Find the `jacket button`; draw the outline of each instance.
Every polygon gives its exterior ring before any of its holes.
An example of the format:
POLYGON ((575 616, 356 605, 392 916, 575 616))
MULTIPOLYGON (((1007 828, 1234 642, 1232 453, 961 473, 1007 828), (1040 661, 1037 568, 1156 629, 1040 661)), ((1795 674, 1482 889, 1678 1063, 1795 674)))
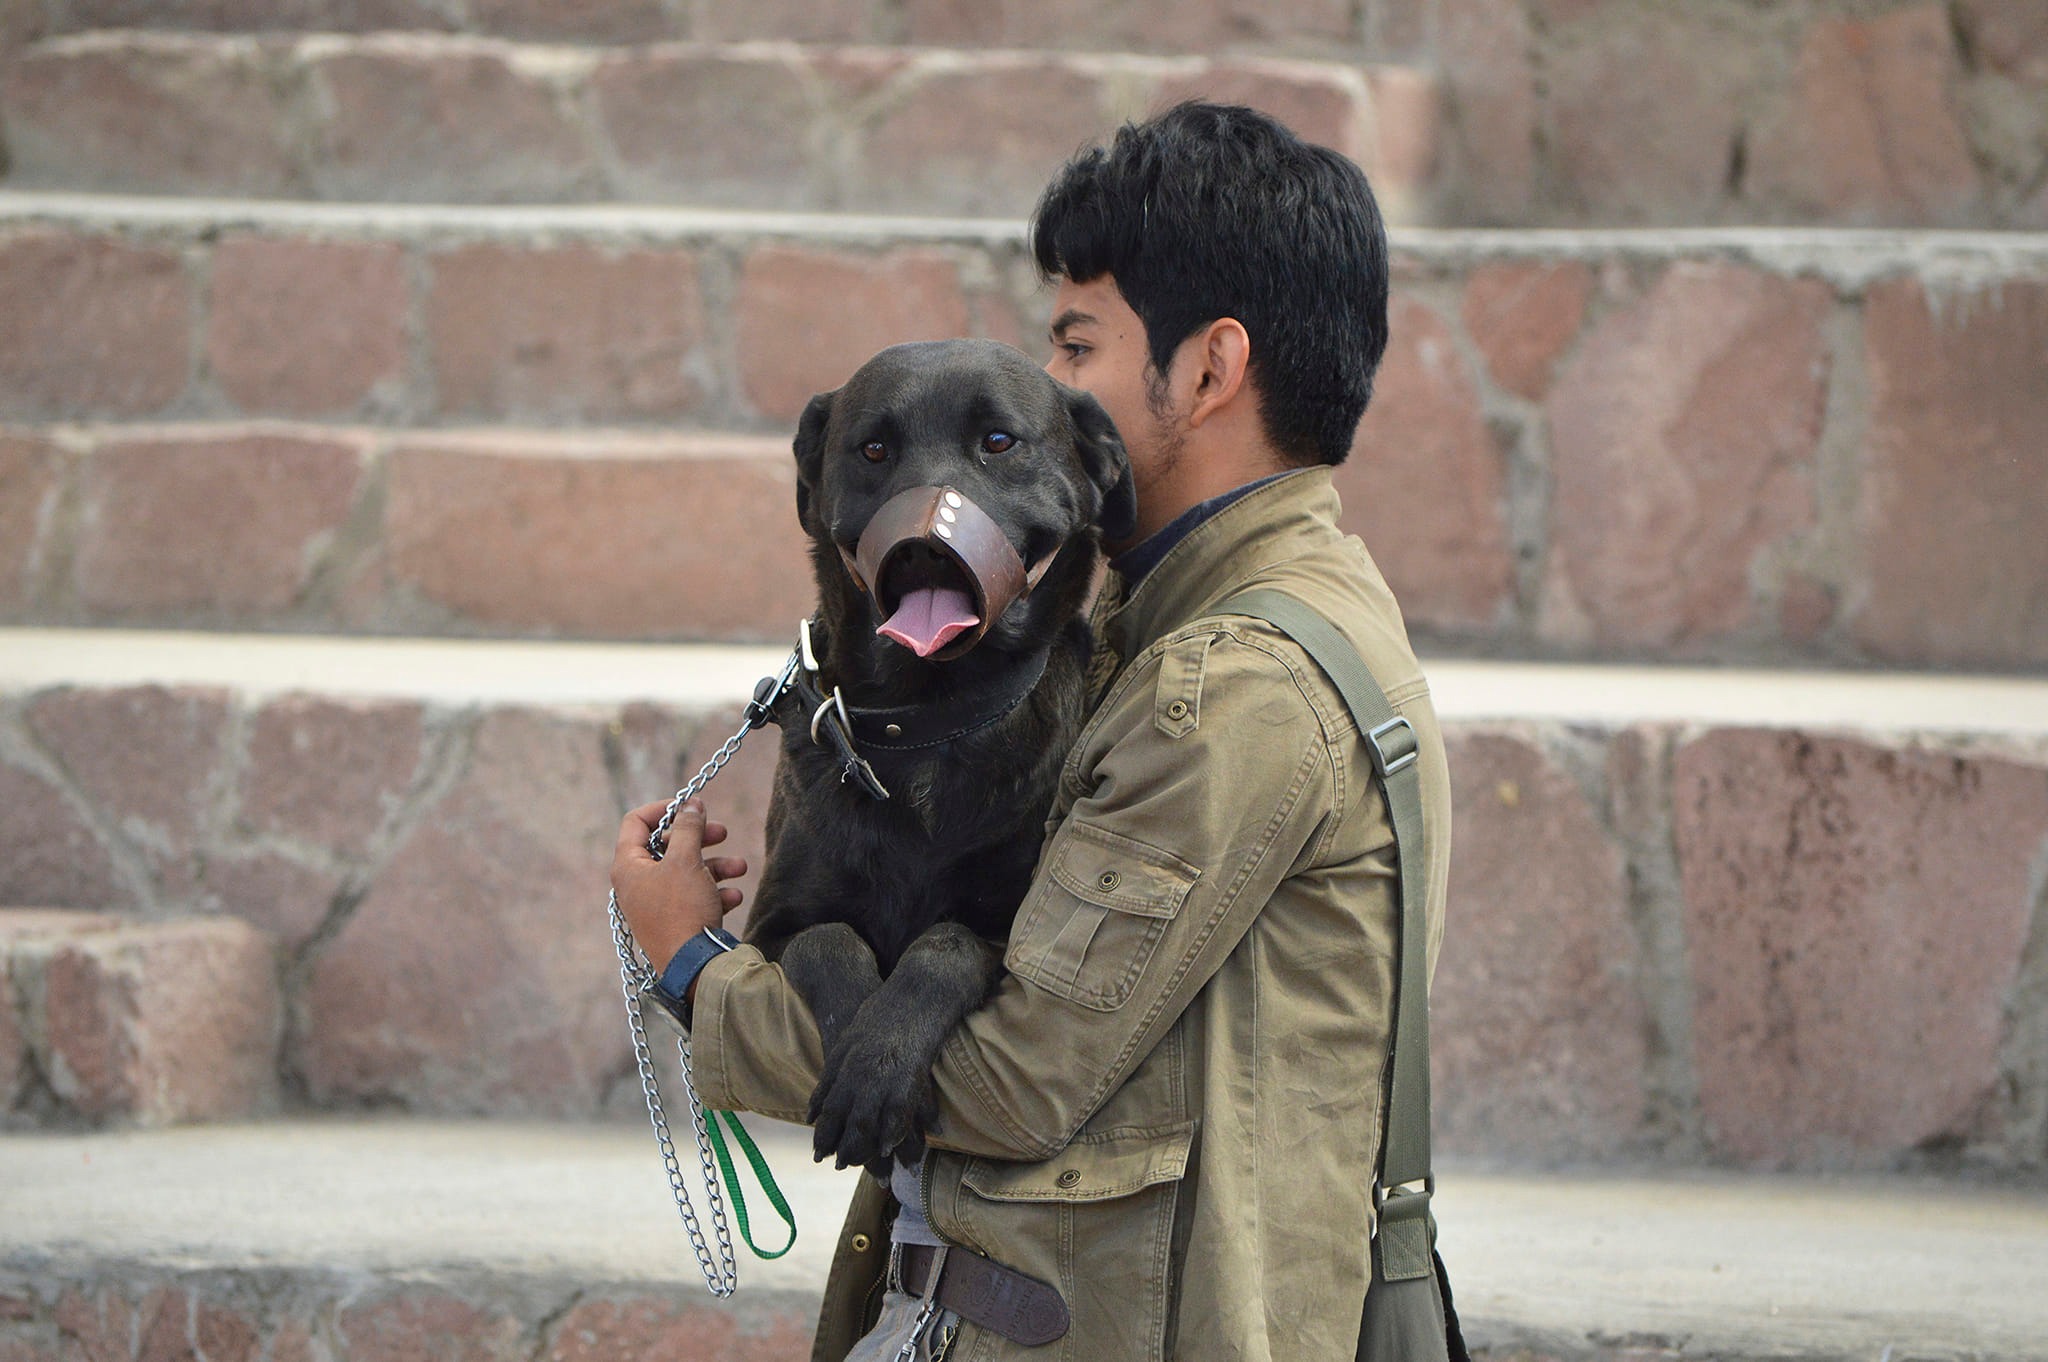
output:
POLYGON ((857 1233, 850 1239, 850 1246, 855 1253, 865 1253, 871 1246, 870 1237, 863 1233, 857 1233))
POLYGON ((1099 877, 1098 884, 1104 890, 1114 890, 1120 883, 1120 874, 1114 870, 1104 871, 1099 877))
POLYGON ((1060 1187, 1069 1188, 1079 1183, 1082 1175, 1078 1170, 1068 1169, 1059 1174, 1056 1181, 1060 1187))
POLYGON ((1189 712, 1189 707, 1185 701, 1177 700, 1170 703, 1167 709, 1167 714, 1170 719, 1178 721, 1185 718, 1189 712))

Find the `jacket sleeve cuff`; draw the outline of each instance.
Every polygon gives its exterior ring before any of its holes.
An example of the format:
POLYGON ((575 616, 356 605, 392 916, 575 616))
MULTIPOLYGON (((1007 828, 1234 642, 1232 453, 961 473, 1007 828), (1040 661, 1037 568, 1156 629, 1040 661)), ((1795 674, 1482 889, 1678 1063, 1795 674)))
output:
POLYGON ((751 1112, 801 1124, 822 1070, 822 1045, 810 1012, 777 965, 770 963, 754 946, 743 945, 708 962, 697 976, 691 1039, 692 1082, 706 1108, 751 1112))

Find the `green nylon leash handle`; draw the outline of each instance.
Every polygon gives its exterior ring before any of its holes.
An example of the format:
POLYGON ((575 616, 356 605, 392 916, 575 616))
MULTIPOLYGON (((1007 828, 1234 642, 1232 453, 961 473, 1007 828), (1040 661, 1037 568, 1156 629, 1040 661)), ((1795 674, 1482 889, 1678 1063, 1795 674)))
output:
POLYGON ((733 1207, 741 1237, 756 1257, 766 1260, 778 1258, 790 1251, 796 1239, 797 1228, 792 1209, 775 1180, 765 1159, 735 1113, 716 1109, 707 1111, 707 1128, 733 1207), (720 1127, 721 1116, 730 1127, 733 1137, 740 1145, 761 1189, 788 1229, 790 1238, 783 1246, 772 1251, 761 1248, 751 1237, 749 1216, 737 1170, 720 1127))

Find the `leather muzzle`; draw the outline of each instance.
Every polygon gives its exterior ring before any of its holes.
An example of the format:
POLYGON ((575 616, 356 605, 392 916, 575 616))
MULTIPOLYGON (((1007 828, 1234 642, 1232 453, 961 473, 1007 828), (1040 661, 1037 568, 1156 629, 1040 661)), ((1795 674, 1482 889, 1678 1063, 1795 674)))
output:
POLYGON ((936 660, 950 660, 972 649, 1015 600, 1029 595, 1057 556, 1057 549, 1028 569, 998 524, 960 491, 945 486, 921 486, 905 490, 884 503, 865 527, 854 552, 838 549, 848 572, 885 619, 892 611, 881 595, 883 579, 895 555, 918 544, 951 560, 959 567, 975 605, 978 622, 931 655, 936 660))

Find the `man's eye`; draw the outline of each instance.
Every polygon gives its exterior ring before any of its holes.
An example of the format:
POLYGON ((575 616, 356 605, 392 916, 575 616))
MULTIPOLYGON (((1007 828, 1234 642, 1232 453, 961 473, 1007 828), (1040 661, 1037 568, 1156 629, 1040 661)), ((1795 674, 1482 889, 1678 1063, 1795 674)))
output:
POLYGON ((1001 454, 1009 451, 1016 443, 1015 437, 1005 432, 993 431, 983 436, 980 446, 985 453, 1001 454))
POLYGON ((1079 361, 1091 348, 1084 344, 1076 342, 1062 342, 1057 344, 1055 348, 1063 352, 1069 361, 1079 361))
POLYGON ((868 461, 878 463, 884 461, 888 455, 887 447, 882 441, 874 440, 864 443, 861 447, 861 452, 868 461))

